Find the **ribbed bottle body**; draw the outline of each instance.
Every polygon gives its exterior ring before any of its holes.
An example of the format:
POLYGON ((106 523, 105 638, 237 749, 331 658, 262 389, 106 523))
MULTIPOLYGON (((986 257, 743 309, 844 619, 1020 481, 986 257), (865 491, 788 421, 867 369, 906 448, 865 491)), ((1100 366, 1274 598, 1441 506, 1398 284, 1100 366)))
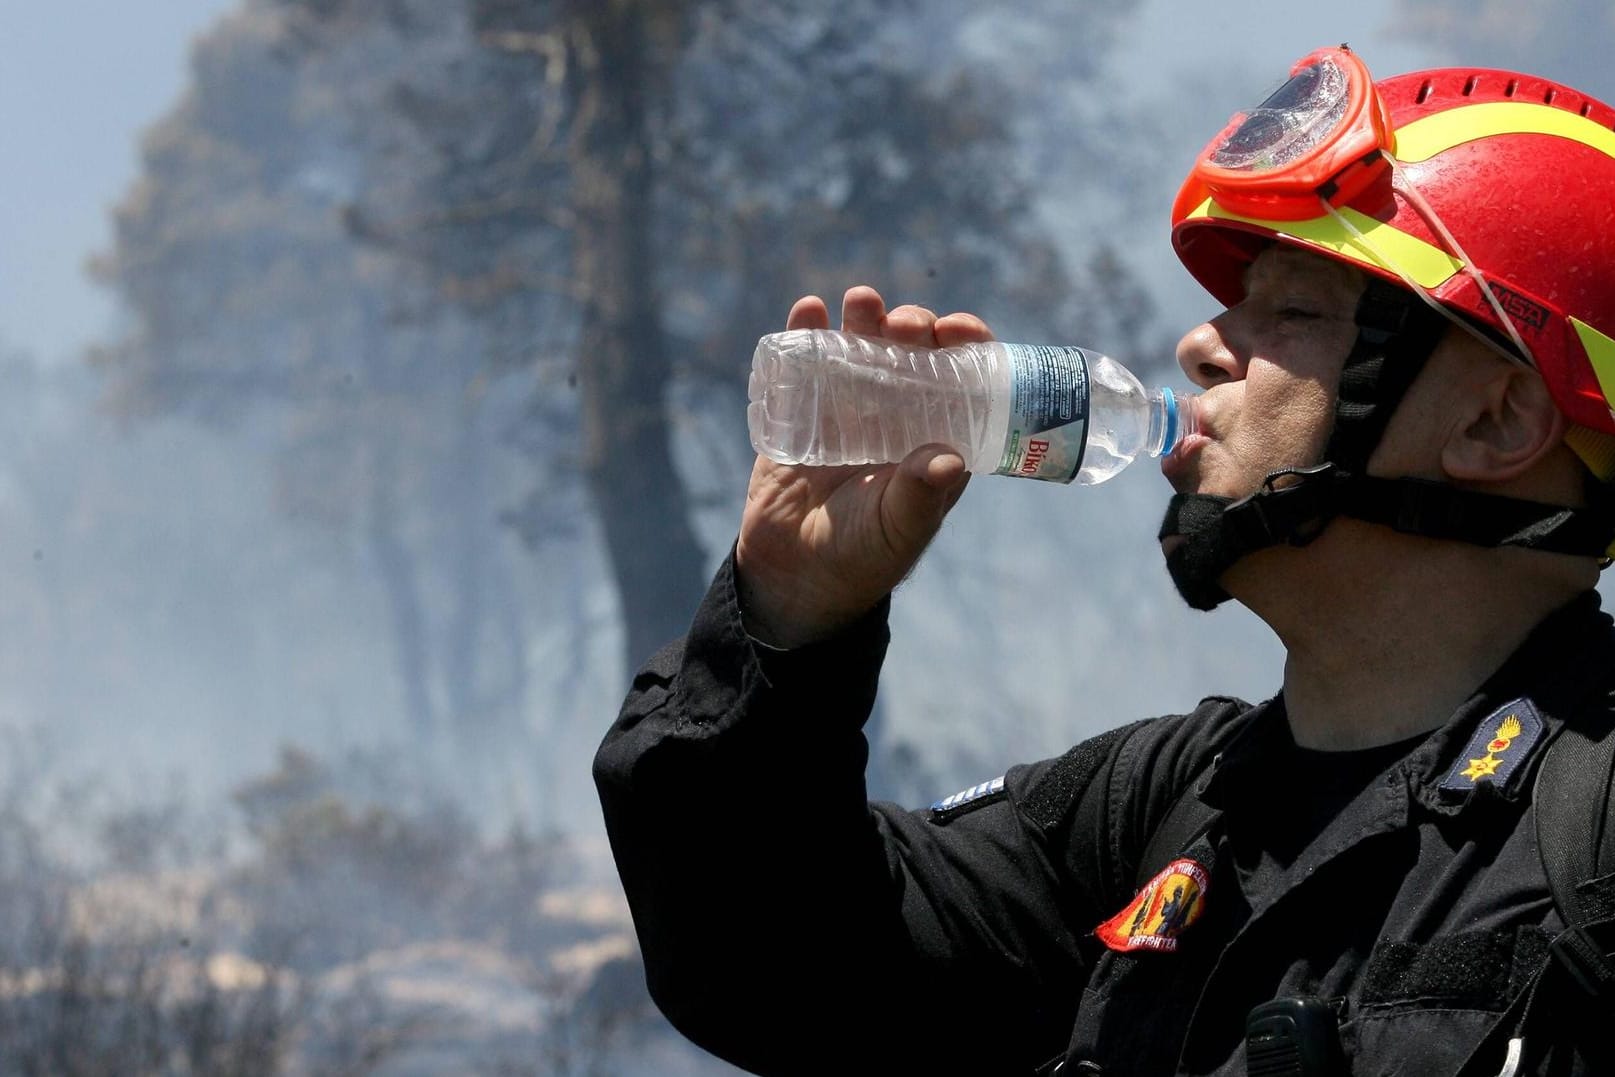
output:
POLYGON ((884 463, 899 460, 921 445, 941 442, 960 452, 971 471, 994 471, 1002 450, 1009 376, 1005 345, 990 342, 943 349, 909 347, 880 339, 820 330, 797 330, 765 336, 758 346, 749 383, 748 426, 755 449, 778 462, 817 465, 884 463))

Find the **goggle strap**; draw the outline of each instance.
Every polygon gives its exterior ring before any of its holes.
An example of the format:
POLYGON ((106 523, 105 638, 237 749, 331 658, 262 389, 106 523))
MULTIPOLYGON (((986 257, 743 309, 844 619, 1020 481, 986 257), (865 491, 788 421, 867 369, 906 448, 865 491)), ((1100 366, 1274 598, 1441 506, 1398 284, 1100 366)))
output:
MULTIPOLYGON (((1478 328, 1443 305, 1432 296, 1426 288, 1413 279, 1395 258, 1391 257, 1326 200, 1319 200, 1330 216, 1375 256, 1379 263, 1392 269, 1410 290, 1432 309, 1448 321, 1460 327, 1486 346, 1513 361, 1518 362, 1520 357, 1511 354, 1478 328)), ((1482 287, 1490 297, 1490 291, 1482 280, 1482 287)), ((1462 254, 1454 250, 1453 255, 1461 258, 1462 254)))
POLYGON ((1534 356, 1518 331, 1512 318, 1507 314, 1484 275, 1478 269, 1440 217, 1408 178, 1401 165, 1393 155, 1385 154, 1397 186, 1447 245, 1451 253, 1459 259, 1463 269, 1475 282, 1528 365, 1536 367, 1534 356))

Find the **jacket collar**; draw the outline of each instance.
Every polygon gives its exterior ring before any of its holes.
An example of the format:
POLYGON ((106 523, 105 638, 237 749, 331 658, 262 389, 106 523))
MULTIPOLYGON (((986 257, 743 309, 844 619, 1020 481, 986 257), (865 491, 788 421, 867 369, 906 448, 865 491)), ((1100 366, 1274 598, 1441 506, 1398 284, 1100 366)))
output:
MULTIPOLYGON (((1615 664, 1615 639, 1611 633, 1611 618, 1601 611, 1598 592, 1589 590, 1544 619, 1505 663, 1439 727, 1402 758, 1388 765, 1384 781, 1405 785, 1413 801, 1436 813, 1454 815, 1469 805, 1501 799, 1512 802, 1527 796, 1531 775, 1546 745, 1600 682, 1607 683, 1615 664)), ((1286 766, 1294 751, 1282 695, 1252 708, 1246 725, 1214 759, 1211 771, 1197 788, 1203 801, 1223 810, 1259 792, 1276 767, 1286 766)))

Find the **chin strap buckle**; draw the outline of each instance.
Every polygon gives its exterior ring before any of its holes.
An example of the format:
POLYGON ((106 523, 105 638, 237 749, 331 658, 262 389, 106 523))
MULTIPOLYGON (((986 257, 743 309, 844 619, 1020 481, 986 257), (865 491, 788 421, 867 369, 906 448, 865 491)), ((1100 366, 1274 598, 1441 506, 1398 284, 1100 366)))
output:
POLYGON ((1230 505, 1224 515, 1225 525, 1237 533, 1248 550, 1283 544, 1302 547, 1315 540, 1338 512, 1338 488, 1347 477, 1331 461, 1314 466, 1282 468, 1269 474, 1258 491, 1230 505))

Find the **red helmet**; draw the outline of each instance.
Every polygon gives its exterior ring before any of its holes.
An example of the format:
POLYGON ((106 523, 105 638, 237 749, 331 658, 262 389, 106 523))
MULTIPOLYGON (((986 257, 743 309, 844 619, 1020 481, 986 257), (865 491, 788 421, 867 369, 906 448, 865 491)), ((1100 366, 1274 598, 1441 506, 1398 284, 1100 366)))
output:
MULTIPOLYGON (((1182 187, 1173 206, 1173 244, 1187 270, 1220 301, 1230 306, 1243 298, 1242 273, 1263 246, 1274 240, 1293 244, 1423 291, 1447 310, 1524 344, 1558 406, 1574 425, 1615 436, 1615 109, 1544 78, 1497 70, 1451 69, 1416 72, 1373 83, 1348 50, 1344 55, 1361 70, 1351 104, 1363 114, 1362 136, 1395 159, 1396 181, 1359 182, 1356 173, 1339 171, 1339 153, 1326 166, 1354 182, 1310 188, 1310 201, 1289 200, 1252 198, 1250 175, 1223 186, 1221 163, 1250 115, 1242 113, 1211 143, 1182 187)), ((1574 431, 1568 441, 1606 478, 1615 462, 1615 441, 1574 431)), ((1296 65, 1293 76, 1323 53, 1341 55, 1343 50, 1321 50, 1296 65)), ((1338 124, 1346 105, 1337 103, 1326 123, 1338 124)), ((1308 143, 1297 153, 1318 155, 1308 143)))

